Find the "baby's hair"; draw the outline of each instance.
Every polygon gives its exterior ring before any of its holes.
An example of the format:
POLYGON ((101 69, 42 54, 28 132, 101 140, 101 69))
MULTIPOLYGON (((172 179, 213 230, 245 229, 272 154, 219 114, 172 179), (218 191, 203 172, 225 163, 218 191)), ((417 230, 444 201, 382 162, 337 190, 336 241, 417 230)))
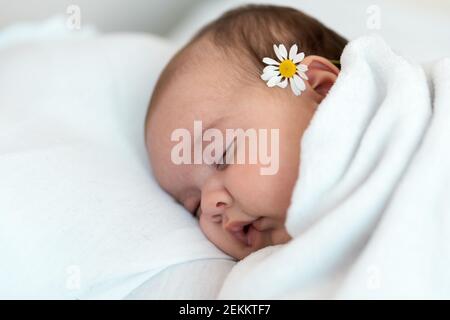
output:
POLYGON ((227 56, 238 54, 241 58, 243 54, 249 58, 253 67, 250 71, 253 75, 259 76, 264 66, 262 62, 262 57, 273 57, 273 44, 284 44, 288 49, 294 44, 299 45, 299 50, 307 55, 318 55, 326 58, 340 67, 339 60, 343 50, 348 41, 344 38, 315 19, 294 8, 270 5, 246 5, 229 11, 204 27, 194 36, 190 43, 194 43, 204 37, 209 37, 217 47, 226 51, 227 56))
MULTIPOLYGON (((299 45, 299 50, 307 55, 318 55, 328 59, 339 67, 339 60, 347 40, 315 19, 293 8, 270 5, 245 5, 229 11, 205 26, 175 55, 162 73, 155 88, 150 105, 156 104, 157 99, 175 73, 181 74, 185 65, 192 65, 196 61, 190 61, 187 52, 203 40, 203 44, 211 45, 215 49, 222 52, 225 59, 234 59, 238 61, 237 66, 246 69, 241 73, 243 81, 247 76, 251 83, 258 79, 265 65, 261 62, 264 57, 273 57, 273 44, 284 44, 288 49, 294 44, 299 45)), ((153 111, 154 106, 149 109, 146 122, 153 111)))

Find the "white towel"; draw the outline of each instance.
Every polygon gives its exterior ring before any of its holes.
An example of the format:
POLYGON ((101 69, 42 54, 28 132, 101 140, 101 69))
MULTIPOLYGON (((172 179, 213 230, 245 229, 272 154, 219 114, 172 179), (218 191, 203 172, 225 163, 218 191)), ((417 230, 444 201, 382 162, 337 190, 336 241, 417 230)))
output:
POLYGON ((294 190, 286 222, 287 229, 294 239, 287 244, 265 248, 251 255, 239 263, 229 275, 221 291, 220 298, 322 298, 326 299, 415 298, 450 298, 450 125, 450 59, 444 59, 434 64, 427 79, 423 68, 408 61, 392 52, 382 39, 375 36, 367 36, 351 42, 345 49, 341 59, 342 70, 334 86, 319 107, 302 139, 301 146, 301 161, 298 180, 294 190))

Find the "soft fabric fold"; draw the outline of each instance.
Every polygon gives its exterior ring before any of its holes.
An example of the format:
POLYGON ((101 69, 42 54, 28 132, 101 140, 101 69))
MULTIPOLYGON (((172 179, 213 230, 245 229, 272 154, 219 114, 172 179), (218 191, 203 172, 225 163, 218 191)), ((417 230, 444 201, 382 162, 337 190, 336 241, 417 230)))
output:
POLYGON ((342 70, 335 84, 316 112, 301 141, 299 177, 293 192, 291 204, 287 216, 286 226, 293 239, 288 244, 265 248, 251 255, 239 263, 229 275, 221 291, 221 298, 446 298, 450 298, 450 200, 448 189, 450 182, 450 59, 445 59, 433 65, 428 79, 422 67, 396 55, 378 36, 367 36, 348 43, 341 58, 342 70))

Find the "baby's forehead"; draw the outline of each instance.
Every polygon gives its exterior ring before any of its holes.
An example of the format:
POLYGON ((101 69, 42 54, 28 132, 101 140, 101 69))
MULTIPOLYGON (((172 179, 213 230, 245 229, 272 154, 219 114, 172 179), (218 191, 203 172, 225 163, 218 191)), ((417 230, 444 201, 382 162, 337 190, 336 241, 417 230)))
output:
POLYGON ((176 127, 185 126, 194 120, 211 121, 229 111, 239 98, 239 91, 228 84, 224 78, 201 70, 192 69, 188 71, 166 83, 166 87, 150 105, 149 114, 147 121, 148 125, 153 125, 163 122, 173 129, 176 127))

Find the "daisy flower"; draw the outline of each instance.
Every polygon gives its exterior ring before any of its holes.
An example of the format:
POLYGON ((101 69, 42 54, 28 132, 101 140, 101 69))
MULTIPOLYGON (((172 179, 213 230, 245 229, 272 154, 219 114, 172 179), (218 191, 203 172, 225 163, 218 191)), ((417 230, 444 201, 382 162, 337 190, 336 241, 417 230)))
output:
POLYGON ((304 73, 308 70, 308 66, 300 63, 306 56, 303 52, 298 53, 298 47, 295 43, 290 49, 289 56, 286 48, 282 43, 279 46, 273 45, 274 52, 279 61, 273 59, 268 57, 263 58, 263 62, 268 65, 264 69, 261 79, 267 82, 267 87, 272 87, 277 86, 285 89, 288 85, 288 81, 293 92, 297 97, 307 88, 303 80, 308 80, 308 76, 304 73))

